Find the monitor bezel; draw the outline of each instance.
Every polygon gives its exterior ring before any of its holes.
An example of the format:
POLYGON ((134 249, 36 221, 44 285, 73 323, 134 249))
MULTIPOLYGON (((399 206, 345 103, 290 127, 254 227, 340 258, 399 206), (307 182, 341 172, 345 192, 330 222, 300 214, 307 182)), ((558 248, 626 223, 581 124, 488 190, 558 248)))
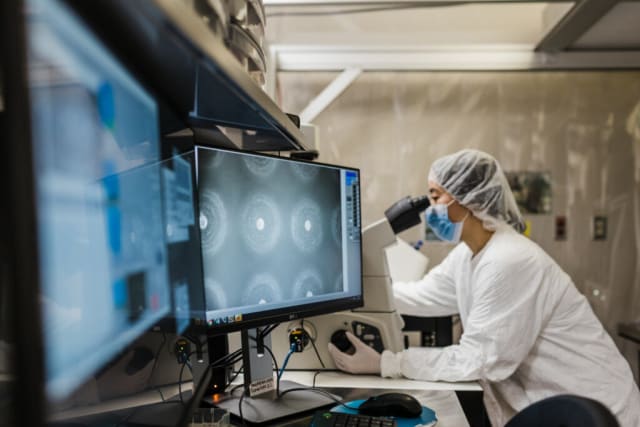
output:
MULTIPOLYGON (((190 310, 188 324, 182 331, 178 331, 177 322, 175 315, 176 308, 171 279, 173 273, 171 269, 172 266, 170 262, 167 267, 167 271, 171 293, 171 309, 168 315, 158 321, 151 329, 155 331, 164 333, 183 334, 192 329, 196 322, 202 319, 197 314, 201 313, 205 310, 201 307, 192 307, 194 300, 190 292, 189 297, 190 310)), ((191 180, 194 198, 193 202, 194 212, 194 216, 199 210, 199 200, 195 191, 196 181, 196 173, 194 165, 195 161, 195 150, 191 148, 177 153, 168 157, 163 153, 161 162, 173 161, 175 157, 182 158, 191 154, 191 180)), ((171 143, 165 135, 161 134, 161 141, 162 149, 179 149, 171 143)), ((199 247, 197 251, 199 260, 196 260, 200 279, 204 277, 202 258, 202 253, 199 247)), ((196 244, 200 245, 200 229, 197 225, 194 229, 196 244)), ((163 195, 162 199, 164 220, 166 223, 166 201, 163 195)), ((204 290, 202 286, 198 286, 201 293, 199 302, 204 303, 204 290)), ((172 243, 167 242, 167 254, 169 258, 172 249, 172 243)), ((162 117, 160 119, 162 126, 162 117)), ((165 185, 163 181, 162 185, 165 185)))
POLYGON ((39 298, 39 278, 38 247, 36 227, 36 203, 33 173, 30 107, 26 70, 27 64, 26 48, 27 36, 25 4, 23 0, 4 0, 0 6, 0 48, 5 54, 0 57, 4 110, 0 111, 0 129, 5 137, 0 150, 1 174, 4 182, 12 183, 1 187, 0 193, 7 206, 3 235, 2 251, 7 257, 7 276, 2 278, 10 288, 11 308, 11 335, 15 350, 10 360, 11 370, 16 374, 9 389, 12 407, 8 422, 33 426, 42 425, 45 419, 43 338, 39 298))
MULTIPOLYGON (((362 224, 360 224, 359 254, 361 263, 359 292, 357 296, 352 296, 305 304, 300 304, 288 307, 274 309, 248 314, 249 319, 231 323, 216 325, 209 325, 206 320, 206 307, 204 324, 193 325, 194 330, 211 336, 266 326, 286 321, 290 321, 352 309, 364 306, 364 282, 362 263, 363 256, 362 243, 362 224), (251 318, 254 314, 260 317, 251 318)), ((285 157, 269 153, 242 150, 196 143, 194 146, 196 167, 196 190, 199 196, 197 153, 200 149, 231 153, 238 155, 245 155, 270 158, 287 162, 317 166, 321 166, 356 172, 358 176, 359 191, 362 187, 360 169, 355 167, 285 157)), ((204 270, 204 259, 202 265, 204 270)))

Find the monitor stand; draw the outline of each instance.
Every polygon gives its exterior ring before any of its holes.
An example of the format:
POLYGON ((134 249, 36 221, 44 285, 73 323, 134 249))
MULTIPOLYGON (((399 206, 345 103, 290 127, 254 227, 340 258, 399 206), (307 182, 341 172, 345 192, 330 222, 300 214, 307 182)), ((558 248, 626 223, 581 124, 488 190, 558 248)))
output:
POLYGON ((261 423, 337 404, 333 399, 342 400, 340 396, 330 394, 333 398, 291 381, 280 381, 280 393, 293 388, 308 388, 305 390, 293 391, 277 397, 275 391, 253 397, 244 397, 240 403, 240 398, 245 391, 241 387, 230 395, 222 398, 215 405, 248 422, 254 424, 261 423), (242 408, 242 418, 240 414, 240 404, 242 408))
MULTIPOLYGON (((271 379, 275 382, 271 356, 267 353, 259 354, 258 349, 263 343, 256 345, 256 337, 260 333, 258 329, 249 331, 242 331, 242 343, 244 370, 243 386, 239 386, 223 396, 216 395, 215 398, 207 397, 208 401, 249 423, 258 424, 328 406, 337 404, 336 400, 341 401, 342 397, 326 392, 313 389, 291 381, 280 381, 279 395, 273 389, 265 393, 249 397, 249 392, 256 383, 263 384, 271 379), (287 392, 293 389, 297 390, 287 392)), ((263 338, 268 342, 264 345, 269 345, 269 336, 263 338)))

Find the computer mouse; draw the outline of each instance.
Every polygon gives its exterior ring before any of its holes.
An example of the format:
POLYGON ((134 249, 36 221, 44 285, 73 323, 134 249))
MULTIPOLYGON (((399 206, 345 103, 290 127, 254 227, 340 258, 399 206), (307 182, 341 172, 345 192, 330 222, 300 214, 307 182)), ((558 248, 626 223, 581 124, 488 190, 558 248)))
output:
POLYGON ((332 335, 330 339, 331 343, 335 345, 341 352, 346 353, 352 354, 356 351, 347 337, 345 330, 340 329, 340 330, 335 331, 332 335))
POLYGON ((402 393, 385 393, 380 395, 371 397, 361 404, 358 409, 359 413, 366 415, 377 416, 388 416, 408 418, 414 418, 419 416, 422 412, 422 405, 413 396, 402 393))

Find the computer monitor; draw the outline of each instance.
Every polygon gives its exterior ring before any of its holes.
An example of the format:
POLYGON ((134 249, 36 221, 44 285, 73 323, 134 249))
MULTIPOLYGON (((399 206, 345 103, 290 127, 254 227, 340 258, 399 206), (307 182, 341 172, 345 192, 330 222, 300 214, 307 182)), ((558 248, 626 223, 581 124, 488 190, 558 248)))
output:
POLYGON ((46 397, 53 402, 63 399, 171 310, 171 298, 167 270, 168 258, 162 202, 162 169, 160 154, 157 104, 152 96, 84 24, 60 1, 28 0, 26 4, 26 13, 28 93, 30 106, 39 273, 39 286, 43 333, 46 397))
POLYGON ((202 246, 207 329, 210 334, 226 332, 362 306, 361 245, 359 171, 353 168, 307 162, 266 155, 196 146, 196 170, 200 211, 199 218, 202 246))

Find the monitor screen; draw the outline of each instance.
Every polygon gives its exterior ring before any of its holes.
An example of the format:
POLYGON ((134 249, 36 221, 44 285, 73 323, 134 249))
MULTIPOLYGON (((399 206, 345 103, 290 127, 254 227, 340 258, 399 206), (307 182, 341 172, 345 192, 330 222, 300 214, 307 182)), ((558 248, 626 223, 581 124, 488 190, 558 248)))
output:
POLYGON ((167 253, 162 202, 162 168, 159 158, 158 108, 153 98, 94 35, 59 1, 27 0, 28 72, 32 128, 40 275, 40 299, 42 310, 47 397, 54 401, 64 398, 151 326, 171 310, 171 296, 167 272, 167 253))
POLYGON ((196 156, 198 191, 200 212, 199 221, 201 236, 207 326, 210 332, 227 331, 361 306, 362 301, 361 249, 359 171, 355 169, 235 151, 197 147, 196 156))

